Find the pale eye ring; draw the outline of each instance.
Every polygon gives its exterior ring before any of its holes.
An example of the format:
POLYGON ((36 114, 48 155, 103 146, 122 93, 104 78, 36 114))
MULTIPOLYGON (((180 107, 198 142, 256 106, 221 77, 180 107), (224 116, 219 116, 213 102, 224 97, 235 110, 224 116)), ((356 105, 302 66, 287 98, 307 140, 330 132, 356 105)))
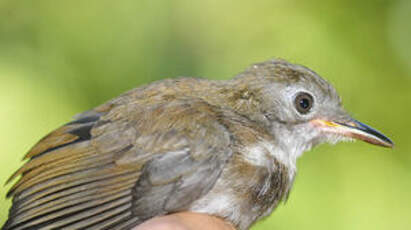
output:
POLYGON ((297 111, 301 114, 307 114, 311 109, 313 105, 314 101, 313 97, 308 93, 304 92, 301 92, 295 97, 294 104, 297 111))

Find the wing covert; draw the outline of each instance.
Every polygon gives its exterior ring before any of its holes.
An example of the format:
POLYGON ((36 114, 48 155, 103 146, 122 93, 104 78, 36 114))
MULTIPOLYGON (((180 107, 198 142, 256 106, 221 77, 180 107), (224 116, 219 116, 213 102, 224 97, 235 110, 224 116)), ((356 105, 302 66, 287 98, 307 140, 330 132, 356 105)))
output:
POLYGON ((28 161, 13 176, 22 176, 8 194, 13 197, 13 205, 10 211, 9 218, 3 229, 48 229, 53 228, 66 229, 127 229, 153 216, 183 210, 194 200, 208 192, 214 184, 221 172, 222 168, 231 155, 230 144, 230 135, 222 121, 222 115, 217 109, 202 101, 174 101, 166 104, 156 103, 149 104, 133 103, 104 106, 95 111, 90 111, 78 116, 76 120, 58 129, 40 141, 27 155, 28 161))

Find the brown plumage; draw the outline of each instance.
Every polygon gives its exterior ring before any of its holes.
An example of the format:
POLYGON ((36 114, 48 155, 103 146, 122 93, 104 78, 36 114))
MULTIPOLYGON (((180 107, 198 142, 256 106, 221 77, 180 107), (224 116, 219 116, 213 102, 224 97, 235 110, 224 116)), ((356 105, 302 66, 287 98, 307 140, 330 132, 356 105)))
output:
MULTIPOLYGON (((326 95, 331 105, 338 104, 339 99, 332 87, 308 69, 279 60, 273 60, 254 66, 231 81, 211 81, 202 79, 186 78, 159 81, 130 91, 94 109, 79 115, 71 122, 57 129, 39 141, 26 155, 27 161, 8 181, 20 177, 7 194, 14 200, 8 219, 2 230, 36 229, 129 229, 152 217, 180 211, 203 212, 226 219, 240 229, 246 229, 258 219, 269 214, 288 193, 295 175, 295 160, 301 152, 320 142, 318 138, 319 132, 311 135, 310 143, 295 143, 290 146, 280 138, 298 140, 302 137, 293 128, 304 121, 299 117, 292 120, 286 110, 282 111, 280 95, 275 95, 288 85, 312 79, 316 80, 307 89, 326 95)), ((305 130, 308 126, 298 127, 305 130)))

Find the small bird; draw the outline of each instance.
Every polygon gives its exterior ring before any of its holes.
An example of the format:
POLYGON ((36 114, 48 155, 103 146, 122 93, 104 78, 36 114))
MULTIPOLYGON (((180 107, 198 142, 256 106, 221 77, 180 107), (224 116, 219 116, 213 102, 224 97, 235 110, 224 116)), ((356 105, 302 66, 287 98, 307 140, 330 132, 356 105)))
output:
POLYGON ((41 229, 130 229, 153 217, 184 211, 203 213, 219 217, 241 230, 247 229, 258 220, 270 214, 280 202, 288 198, 296 173, 296 160, 304 152, 321 143, 327 142, 334 143, 344 140, 359 139, 379 146, 392 147, 393 142, 378 131, 352 118, 342 107, 341 100, 334 88, 316 73, 306 67, 276 59, 253 65, 230 80, 210 80, 194 78, 165 79, 134 89, 95 108, 75 116, 74 120, 62 126, 41 139, 25 156, 26 162, 7 182, 20 177, 7 194, 13 201, 4 230, 41 229))

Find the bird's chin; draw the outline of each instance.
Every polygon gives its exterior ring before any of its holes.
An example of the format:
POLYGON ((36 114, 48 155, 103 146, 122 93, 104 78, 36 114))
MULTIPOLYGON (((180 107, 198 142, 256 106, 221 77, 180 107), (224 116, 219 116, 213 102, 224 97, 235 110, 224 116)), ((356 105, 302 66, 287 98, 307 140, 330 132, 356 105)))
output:
POLYGON ((342 134, 337 133, 333 133, 329 132, 330 133, 325 133, 325 142, 332 144, 336 144, 340 142, 354 142, 356 139, 353 138, 342 134))
POLYGON ((341 131, 340 130, 326 124, 324 124, 317 120, 314 120, 310 123, 314 126, 315 129, 318 133, 318 140, 319 144, 322 143, 326 143, 335 144, 339 142, 354 141, 356 140, 354 139, 345 133, 341 131))
POLYGON ((340 142, 354 142, 356 139, 336 133, 323 130, 318 130, 317 134, 311 141, 311 143, 312 147, 326 143, 334 145, 340 142))

